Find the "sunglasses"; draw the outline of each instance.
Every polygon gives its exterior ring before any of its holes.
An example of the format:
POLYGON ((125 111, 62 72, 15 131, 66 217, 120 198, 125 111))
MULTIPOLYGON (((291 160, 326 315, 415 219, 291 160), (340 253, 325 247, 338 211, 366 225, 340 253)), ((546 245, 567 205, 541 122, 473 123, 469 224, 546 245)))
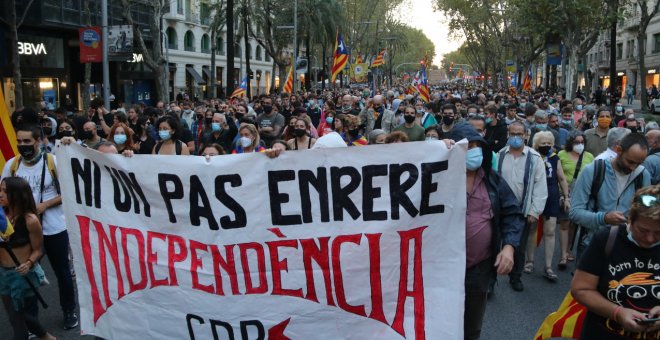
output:
POLYGON ((650 195, 643 195, 639 197, 638 197, 637 201, 643 205, 647 207, 651 207, 654 205, 660 204, 660 202, 658 202, 658 197, 650 195))

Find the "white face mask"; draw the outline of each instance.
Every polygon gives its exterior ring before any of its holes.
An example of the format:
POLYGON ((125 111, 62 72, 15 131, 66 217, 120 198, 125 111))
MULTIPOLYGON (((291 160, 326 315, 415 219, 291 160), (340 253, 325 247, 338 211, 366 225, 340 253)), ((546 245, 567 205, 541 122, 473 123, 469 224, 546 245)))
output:
POLYGON ((248 137, 240 137, 240 142, 242 147, 244 148, 248 147, 252 145, 252 140, 248 137))
POLYGON ((583 153, 584 149, 584 144, 577 144, 573 146, 573 149, 576 153, 581 154, 583 153))

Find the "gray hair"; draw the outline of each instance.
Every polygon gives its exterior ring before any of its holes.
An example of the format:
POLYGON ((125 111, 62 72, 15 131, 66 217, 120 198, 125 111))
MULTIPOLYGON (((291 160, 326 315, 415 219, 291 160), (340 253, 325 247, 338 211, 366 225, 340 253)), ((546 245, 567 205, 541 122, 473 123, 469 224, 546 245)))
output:
POLYGON ((620 127, 615 127, 617 128, 612 128, 608 131, 607 136, 607 142, 608 148, 612 149, 621 142, 621 140, 628 134, 632 132, 629 129, 620 127))
POLYGON ((651 121, 647 123, 645 127, 645 132, 648 132, 654 130, 660 130, 660 127, 658 123, 654 121, 651 121))
POLYGON ((536 119, 537 118, 546 119, 548 118, 547 112, 543 110, 537 110, 534 115, 536 119))
POLYGON ((384 130, 380 129, 373 129, 368 135, 368 144, 375 144, 377 137, 386 133, 384 130))

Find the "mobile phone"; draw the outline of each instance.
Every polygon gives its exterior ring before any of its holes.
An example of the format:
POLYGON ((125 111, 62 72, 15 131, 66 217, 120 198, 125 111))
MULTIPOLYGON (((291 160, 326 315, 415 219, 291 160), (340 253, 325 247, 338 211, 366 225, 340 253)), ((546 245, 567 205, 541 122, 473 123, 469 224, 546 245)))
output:
POLYGON ((660 321, 660 318, 648 318, 646 319, 635 319, 635 321, 639 324, 649 324, 654 323, 658 321, 660 321))

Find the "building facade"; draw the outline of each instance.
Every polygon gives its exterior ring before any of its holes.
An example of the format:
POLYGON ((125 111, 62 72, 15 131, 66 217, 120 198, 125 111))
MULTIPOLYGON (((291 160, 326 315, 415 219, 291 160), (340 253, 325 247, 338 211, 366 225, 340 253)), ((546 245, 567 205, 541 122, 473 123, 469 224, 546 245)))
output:
MULTIPOLYGON (((226 36, 226 28, 216 34, 216 55, 215 70, 211 70, 211 40, 213 35, 210 31, 211 19, 216 14, 212 7, 218 0, 171 0, 169 9, 163 17, 163 29, 165 37, 166 56, 168 60, 169 70, 168 80, 171 99, 181 92, 200 98, 204 98, 211 79, 211 73, 215 72, 216 84, 216 93, 210 97, 220 97, 224 90, 227 72, 226 65, 227 61, 226 56, 227 43, 226 36)), ((246 73, 246 57, 250 59, 250 69, 253 75, 248 84, 252 95, 270 93, 271 76, 273 77, 273 61, 265 51, 254 39, 250 39, 248 44, 249 56, 245 55, 245 46, 243 26, 239 19, 235 21, 235 33, 234 87, 238 86, 246 73)))
MULTIPOLYGON (((638 96, 641 90, 641 77, 645 77, 647 88, 660 85, 660 14, 656 14, 651 20, 646 30, 646 39, 643 50, 646 71, 643 75, 639 73, 638 52, 638 41, 637 37, 641 16, 639 7, 630 3, 625 9, 626 16, 617 24, 617 39, 615 47, 616 53, 616 79, 611 82, 609 74, 611 44, 609 30, 602 31, 597 42, 586 55, 587 73, 592 79, 592 91, 598 86, 606 88, 612 86, 620 88, 623 97, 625 94, 625 90, 628 85, 632 85, 635 90, 635 95, 638 96)), ((649 1, 648 6, 653 6, 656 1, 649 1)))

